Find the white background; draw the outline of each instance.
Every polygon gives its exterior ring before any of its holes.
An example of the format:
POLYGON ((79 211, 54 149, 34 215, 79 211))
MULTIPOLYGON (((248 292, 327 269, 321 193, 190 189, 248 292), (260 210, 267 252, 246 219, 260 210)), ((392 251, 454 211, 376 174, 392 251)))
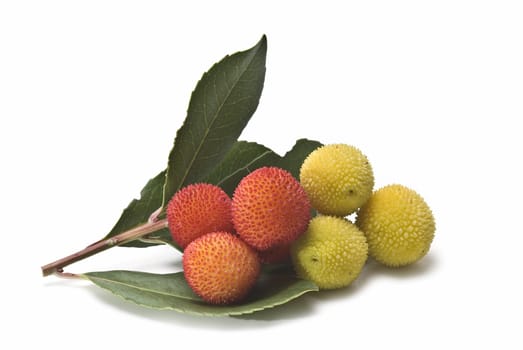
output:
MULTIPOLYGON (((521 349, 522 301, 521 273, 522 215, 521 127, 519 121, 523 115, 523 6, 521 1, 405 1, 284 1, 277 2, 215 1, 80 1, 0 1, 0 191, 2 229, 1 348, 98 348, 145 349, 220 348, 273 348, 285 342, 294 348, 342 347, 360 349, 384 347, 392 349, 490 348, 521 349), (326 143, 343 142, 362 148, 374 167, 377 188, 396 181, 417 190, 432 207, 438 227, 429 256, 410 268, 391 270, 369 263, 357 281, 348 289, 307 295, 289 304, 245 319, 197 317, 174 312, 150 310, 127 303, 83 281, 41 278, 40 266, 75 251, 105 235, 124 208, 150 178, 163 168, 176 131, 184 119, 191 91, 203 72, 226 54, 252 47, 265 32, 268 38, 267 75, 260 106, 240 138, 265 144, 281 154, 288 150, 297 138, 306 137, 326 143)), ((180 271, 180 255, 166 246, 144 250, 114 249, 68 268, 73 272, 124 268, 156 272, 180 271)))

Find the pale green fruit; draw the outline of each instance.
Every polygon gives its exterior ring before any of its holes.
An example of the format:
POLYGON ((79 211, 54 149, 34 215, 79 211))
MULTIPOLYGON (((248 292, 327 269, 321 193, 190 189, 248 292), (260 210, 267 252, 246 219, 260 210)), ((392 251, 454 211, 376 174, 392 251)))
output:
POLYGON ((345 219, 337 217, 320 215, 312 219, 306 232, 291 245, 291 253, 293 264, 298 276, 313 282, 321 289, 332 289, 344 287, 348 285, 358 277, 367 259, 368 248, 364 234, 353 224, 345 219))

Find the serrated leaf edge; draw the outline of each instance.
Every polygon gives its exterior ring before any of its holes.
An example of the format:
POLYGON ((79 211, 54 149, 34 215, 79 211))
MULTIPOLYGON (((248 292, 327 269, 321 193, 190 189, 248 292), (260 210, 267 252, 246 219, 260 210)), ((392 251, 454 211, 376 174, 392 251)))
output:
MULTIPOLYGON (((218 62, 213 65, 208 71, 203 74, 201 79, 198 82, 193 93, 198 87, 198 86, 214 68, 216 66, 226 59, 240 53, 250 51, 249 55, 250 57, 249 62, 241 74, 238 80, 239 81, 251 65, 258 52, 266 48, 267 42, 266 37, 264 34, 259 42, 253 47, 245 51, 238 52, 231 55, 227 55, 218 62), (256 48, 256 50, 252 49, 256 48)), ((162 206, 164 210, 166 204, 169 199, 166 192, 167 190, 167 181, 169 178, 169 172, 171 164, 169 164, 171 161, 170 157, 175 148, 179 133, 186 127, 185 120, 181 127, 177 132, 172 149, 169 155, 169 159, 167 169, 165 175, 165 182, 163 188, 163 195, 162 206)), ((204 143, 211 128, 209 127, 205 132, 205 136, 200 141, 196 151, 186 168, 177 190, 179 190, 184 184, 189 172, 191 169, 204 143)), ((215 122, 219 114, 219 112, 212 117, 210 125, 212 126, 215 122)), ((236 84, 228 90, 227 96, 231 96, 230 95, 236 86, 236 84)), ((219 105, 218 111, 221 111, 227 98, 219 105)), ((191 105, 192 95, 189 103, 191 105)), ((203 113, 207 116, 207 111, 203 113)), ((204 109, 207 106, 203 105, 204 109)))
MULTIPOLYGON (((297 294, 285 299, 269 305, 257 307, 248 310, 240 311, 226 311, 222 313, 198 312, 182 309, 184 308, 168 307, 153 307, 153 306, 138 302, 132 299, 116 293, 109 289, 95 283, 87 274, 83 274, 82 277, 88 279, 97 286, 124 300, 133 304, 155 310, 173 310, 182 313, 200 316, 218 317, 229 316, 236 316, 252 314, 256 312, 276 307, 287 303, 302 296, 303 295, 310 292, 318 292, 320 288, 310 281, 302 280, 303 281, 309 282, 310 286, 307 290, 304 290, 297 294)), ((200 302, 201 300, 197 299, 185 298, 168 294, 158 293, 179 299, 200 302)), ((204 305, 209 306, 209 303, 204 305)), ((123 283, 121 284, 125 285, 127 284, 123 283)))
MULTIPOLYGON (((108 282, 125 286, 139 290, 156 294, 164 295, 170 297, 182 299, 187 300, 197 301, 201 301, 201 299, 187 297, 160 292, 156 290, 153 290, 126 283, 105 278, 98 277, 90 275, 87 273, 82 275, 83 277, 88 279, 94 283, 97 284, 92 280, 95 279, 102 280, 108 282)), ((110 290, 101 286, 100 287, 102 288, 110 291, 110 290)), ((115 293, 111 291, 112 294, 119 295, 115 293)), ((97 286, 99 286, 98 283, 97 286)), ((178 272, 181 273, 183 272, 178 272)))

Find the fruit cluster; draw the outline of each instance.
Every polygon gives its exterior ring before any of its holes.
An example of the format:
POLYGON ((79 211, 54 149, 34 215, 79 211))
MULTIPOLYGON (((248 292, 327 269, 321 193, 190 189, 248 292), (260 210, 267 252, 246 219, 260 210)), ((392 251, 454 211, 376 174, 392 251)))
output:
POLYGON ((322 145, 316 140, 298 139, 290 150, 281 157, 263 144, 237 140, 257 108, 265 81, 267 40, 265 34, 256 45, 247 50, 228 55, 203 74, 192 93, 186 118, 176 135, 165 170, 150 179, 140 193, 140 198, 132 200, 112 229, 104 238, 71 255, 42 266, 43 276, 54 274, 63 277, 87 278, 98 286, 139 305, 162 309, 170 309, 204 315, 236 315, 250 313, 283 304, 308 292, 347 286, 359 276, 369 256, 386 265, 395 267, 410 264, 422 258, 429 250, 435 231, 434 219, 429 207, 417 193, 401 185, 391 185, 375 191, 373 170, 366 156, 357 148, 342 144, 322 145), (183 251, 183 271, 171 274, 154 274, 137 271, 104 271, 75 274, 64 272, 64 267, 115 246, 141 247, 174 242, 175 247, 183 251), (202 305, 200 298, 187 294, 188 286, 206 302, 219 305, 236 304, 230 307, 202 305), (263 269, 264 275, 259 279, 264 264, 284 265, 282 269, 273 266, 263 269), (250 167, 249 174, 241 178, 246 167, 250 167))
POLYGON ((183 259, 184 275, 190 287, 204 300, 213 304, 226 304, 238 302, 247 295, 259 276, 261 263, 279 262, 289 257, 289 245, 307 229, 311 214, 311 207, 306 193, 301 185, 288 171, 275 167, 263 167, 252 172, 241 180, 234 192, 232 200, 220 187, 203 183, 186 186, 174 195, 167 207, 167 218, 173 240, 184 248, 183 259))
POLYGON ((413 263, 425 256, 429 249, 434 236, 435 224, 431 210, 421 196, 407 187, 397 184, 390 185, 373 192, 374 182, 373 170, 366 156, 357 148, 343 144, 334 144, 321 147, 312 152, 303 162, 300 172, 300 181, 306 190, 313 207, 320 213, 310 223, 307 232, 292 245, 292 257, 295 268, 299 276, 313 281, 322 289, 331 289, 347 286, 359 275, 369 255, 377 261, 387 266, 398 267, 413 263), (356 212, 355 224, 345 217, 356 212))
POLYGON ((190 287, 204 300, 212 304, 224 304, 237 303, 247 296, 257 280, 263 263, 292 262, 298 276, 312 281, 321 289, 331 289, 347 286, 358 277, 369 255, 379 262, 389 266, 403 266, 417 261, 427 253, 435 232, 434 219, 429 207, 417 193, 401 185, 389 185, 373 193, 374 175, 367 157, 357 148, 340 143, 317 148, 306 158, 301 167, 299 182, 286 170, 276 167, 265 167, 255 170, 241 180, 231 199, 219 186, 203 183, 190 185, 177 192, 168 204, 167 217, 172 238, 184 250, 183 261, 184 275, 190 287), (345 217, 356 212, 357 216, 354 224, 345 217))

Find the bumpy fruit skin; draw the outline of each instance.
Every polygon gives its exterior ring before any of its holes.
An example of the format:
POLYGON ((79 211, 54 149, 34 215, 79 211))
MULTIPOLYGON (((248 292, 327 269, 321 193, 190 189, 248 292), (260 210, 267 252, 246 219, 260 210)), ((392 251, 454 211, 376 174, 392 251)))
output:
POLYGON ((343 144, 333 144, 323 146, 311 152, 302 165, 300 171, 300 181, 307 193, 313 207, 321 213, 327 215, 332 215, 344 217, 352 213, 365 203, 372 193, 374 182, 373 170, 367 158, 360 150, 355 147, 343 144))
POLYGON ((296 273, 302 278, 312 281, 321 289, 334 289, 347 286, 358 277, 366 261, 368 253, 368 246, 364 234, 353 224, 344 218, 320 215, 312 219, 305 234, 293 243, 291 247, 291 256, 296 273))
POLYGON ((310 217, 310 203, 304 190, 298 181, 287 171, 276 167, 263 167, 254 171, 242 179, 235 190, 232 201, 232 218, 235 230, 243 240, 258 250, 267 250, 279 245, 289 244, 306 230, 310 217))
POLYGON ((184 275, 191 289, 203 299, 212 304, 228 304, 240 302, 248 293, 256 282, 260 272, 260 263, 256 252, 237 236, 226 232, 213 232, 200 237, 189 244, 183 253, 183 263, 184 275))
POLYGON ((358 213, 356 223, 365 234, 369 245, 369 255, 382 264, 392 267, 396 267, 408 265, 417 261, 427 254, 435 233, 435 220, 429 207, 422 197, 413 190, 401 185, 393 184, 382 188, 376 191, 358 213))
POLYGON ((187 186, 178 191, 169 202, 166 211, 170 231, 174 241, 184 248, 195 239, 207 233, 218 231, 233 232, 231 209, 231 200, 227 194, 220 188, 214 185, 202 183, 187 186))

